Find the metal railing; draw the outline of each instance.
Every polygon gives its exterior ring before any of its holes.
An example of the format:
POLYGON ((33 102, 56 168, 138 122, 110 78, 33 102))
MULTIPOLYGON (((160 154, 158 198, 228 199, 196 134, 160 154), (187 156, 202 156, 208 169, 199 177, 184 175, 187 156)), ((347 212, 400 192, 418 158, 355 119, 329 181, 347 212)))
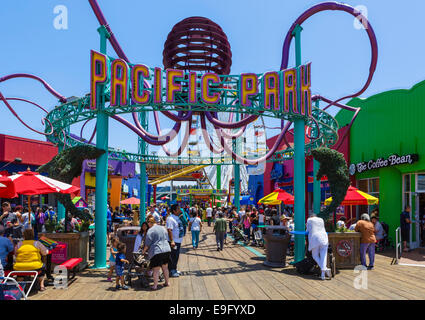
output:
POLYGON ((396 251, 396 259, 395 263, 398 264, 401 257, 401 245, 402 247, 401 238, 401 229, 399 226, 396 230, 396 243, 395 247, 396 251))

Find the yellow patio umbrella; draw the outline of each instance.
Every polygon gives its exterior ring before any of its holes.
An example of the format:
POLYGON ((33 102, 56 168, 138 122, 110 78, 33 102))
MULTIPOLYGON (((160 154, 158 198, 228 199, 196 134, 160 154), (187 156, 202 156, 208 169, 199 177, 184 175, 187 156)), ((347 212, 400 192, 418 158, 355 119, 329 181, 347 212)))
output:
POLYGON ((277 189, 273 191, 273 192, 266 196, 262 198, 258 201, 258 204, 273 205, 278 205, 282 203, 287 204, 294 204, 294 196, 281 189, 277 189))

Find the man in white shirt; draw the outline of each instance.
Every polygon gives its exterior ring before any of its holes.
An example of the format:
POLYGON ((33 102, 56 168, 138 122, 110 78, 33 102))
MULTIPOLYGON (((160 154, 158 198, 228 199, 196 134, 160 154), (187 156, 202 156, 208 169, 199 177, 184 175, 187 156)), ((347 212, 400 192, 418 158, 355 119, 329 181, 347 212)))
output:
POLYGON ((211 226, 211 222, 213 210, 212 207, 207 207, 206 209, 206 213, 208 224, 208 226, 211 226))
POLYGON ((172 277, 178 277, 181 273, 177 270, 177 266, 180 252, 180 247, 183 239, 184 233, 184 229, 183 224, 179 217, 181 210, 178 204, 173 204, 171 207, 171 212, 170 216, 166 219, 166 226, 168 233, 168 239, 171 249, 171 260, 169 265, 170 275, 172 277))

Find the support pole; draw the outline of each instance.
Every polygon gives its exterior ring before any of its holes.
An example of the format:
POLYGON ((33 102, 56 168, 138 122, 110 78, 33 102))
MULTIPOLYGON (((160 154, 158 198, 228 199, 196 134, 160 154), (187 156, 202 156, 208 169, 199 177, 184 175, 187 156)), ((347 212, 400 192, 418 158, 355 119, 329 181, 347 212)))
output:
MULTIPOLYGON (((295 231, 301 232, 305 231, 305 123, 304 119, 301 118, 294 121, 294 196, 295 200, 294 209, 294 213, 295 231)), ((296 47, 295 48, 296 56, 297 78, 297 106, 298 110, 301 110, 300 81, 300 72, 299 67, 301 64, 301 41, 300 37, 302 29, 301 25, 297 25, 294 31, 296 47)), ((305 236, 302 234, 295 234, 295 257, 294 261, 295 263, 304 259, 305 255, 305 236)))
MULTIPOLYGON (((106 268, 107 236, 107 208, 108 164, 108 132, 109 120, 108 115, 104 112, 105 104, 103 90, 99 90, 99 103, 97 107, 97 120, 96 124, 97 128, 96 147, 105 151, 106 152, 96 159, 96 175, 95 208, 96 212, 95 221, 95 255, 94 268, 106 268)), ((106 55, 106 43, 107 39, 110 35, 104 26, 101 26, 98 30, 100 37, 100 52, 106 55)))
MULTIPOLYGON (((234 204, 236 207, 238 213, 240 210, 240 164, 236 162, 236 160, 234 160, 235 162, 234 167, 234 204)), ((237 154, 238 150, 238 138, 234 139, 233 140, 233 149, 237 154)), ((236 121, 239 121, 239 113, 236 113, 236 121)))
POLYGON ((141 164, 140 162, 140 217, 139 221, 141 226, 143 222, 145 222, 145 215, 147 207, 146 205, 147 199, 146 200, 147 186, 147 182, 146 165, 143 161, 141 164))
POLYGON ((234 204, 237 208, 237 212, 241 211, 240 210, 240 164, 235 164, 234 167, 234 173, 235 177, 234 182, 234 204))
POLYGON ((170 193, 169 198, 170 196, 169 203, 170 204, 171 204, 173 192, 173 180, 171 180, 170 183, 170 193))
MULTIPOLYGON (((57 207, 57 220, 58 224, 62 219, 65 219, 65 208, 62 203, 61 204, 58 200, 57 207)), ((63 148, 63 145, 61 144, 59 144, 58 151, 58 153, 62 152, 63 148)), ((84 197, 82 194, 81 196, 84 198, 84 197)), ((66 232, 66 227, 65 230, 64 232, 66 232)), ((29 208, 30 210, 30 207, 29 208)))
MULTIPOLYGON (((320 167, 320 163, 314 159, 313 160, 313 211, 316 215, 320 212, 321 206, 321 181, 316 179, 317 173, 318 172, 320 167)), ((315 100, 317 101, 315 102, 317 109, 319 106, 319 100, 315 100)))
MULTIPOLYGON (((217 180, 216 189, 219 190, 221 189, 221 165, 217 165, 216 168, 216 172, 217 180)), ((219 203, 219 206, 221 206, 221 203, 219 203)))
MULTIPOLYGON (((147 186, 147 182, 146 163, 141 161, 140 166, 140 225, 145 222, 146 214, 146 206, 147 198, 146 200, 147 186)), ((139 147, 139 154, 143 155, 147 153, 147 143, 143 139, 139 137, 138 139, 139 147)), ((147 119, 145 111, 144 112, 139 113, 139 121, 144 129, 148 129, 147 119)), ((153 203, 156 203, 155 199, 153 203)), ((156 189, 156 184, 155 187, 156 189)))
POLYGON ((153 187, 153 204, 156 204, 157 192, 157 187, 156 183, 153 187))

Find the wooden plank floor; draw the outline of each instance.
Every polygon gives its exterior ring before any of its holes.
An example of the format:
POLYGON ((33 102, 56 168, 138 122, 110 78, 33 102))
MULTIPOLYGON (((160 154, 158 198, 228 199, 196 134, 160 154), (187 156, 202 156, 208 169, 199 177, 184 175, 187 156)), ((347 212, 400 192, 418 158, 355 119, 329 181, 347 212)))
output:
MULTIPOLYGON (((402 300, 425 299, 425 268, 396 265, 391 265, 391 252, 376 255, 375 270, 367 271, 368 289, 354 289, 354 280, 359 274, 355 274, 353 270, 338 270, 336 277, 331 280, 323 281, 313 276, 300 276, 291 265, 284 268, 270 268, 263 266, 264 257, 260 257, 241 245, 233 245, 228 238, 224 251, 216 251, 215 237, 212 232, 212 228, 206 227, 200 236, 201 240, 198 249, 194 250, 191 245, 191 234, 186 235, 182 246, 178 268, 182 275, 178 278, 171 278, 169 287, 161 287, 156 292, 140 287, 136 282, 129 291, 113 291, 114 284, 106 281, 107 270, 93 270, 87 269, 77 275, 76 280, 71 283, 67 289, 58 289, 48 286, 46 291, 31 295, 29 299, 52 300, 118 300, 122 299, 135 300, 175 300, 186 299, 205 300, 209 299, 226 300, 230 299, 251 300, 321 300, 325 299, 338 300, 360 300, 391 299, 402 300)), ((259 252, 265 254, 262 248, 254 248, 259 252)))

